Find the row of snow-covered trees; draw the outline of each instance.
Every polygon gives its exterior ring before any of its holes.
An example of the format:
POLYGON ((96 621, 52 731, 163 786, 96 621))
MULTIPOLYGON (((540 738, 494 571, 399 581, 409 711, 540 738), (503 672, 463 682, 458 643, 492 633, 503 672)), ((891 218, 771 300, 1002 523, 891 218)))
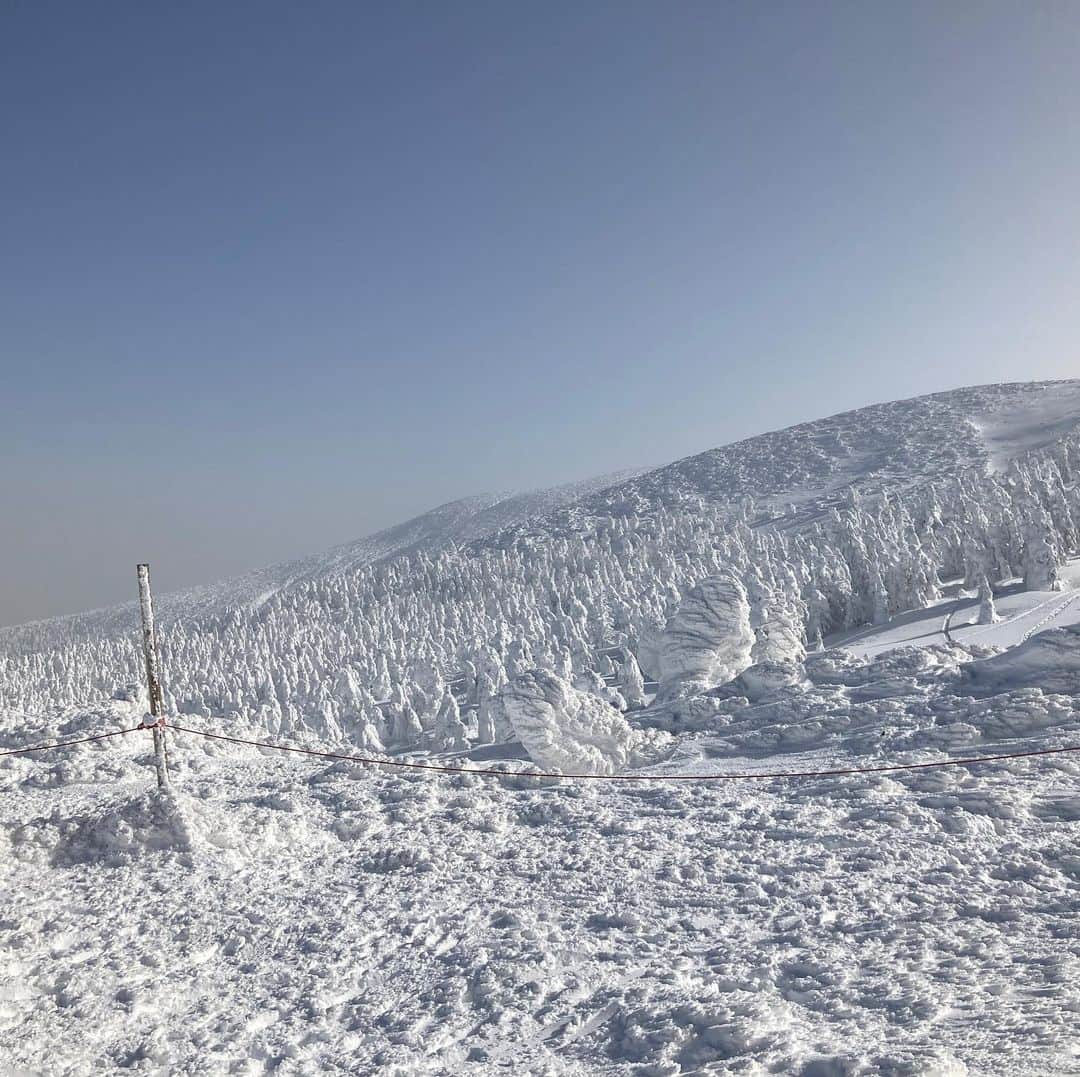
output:
MULTIPOLYGON (((937 597, 941 579, 963 578, 970 587, 1020 576, 1031 589, 1052 588, 1058 567, 1077 547, 1080 528, 1080 439, 1074 436, 993 476, 969 471, 943 484, 926 484, 865 503, 854 493, 812 522, 757 525, 754 505, 693 504, 632 515, 592 518, 581 531, 507 536, 437 553, 415 552, 305 583, 277 594, 261 608, 161 628, 168 706, 175 712, 244 721, 273 733, 310 732, 374 747, 429 739, 448 749, 499 736, 497 712, 489 703, 507 680, 536 665, 625 706, 639 705, 644 697, 641 670, 657 675, 656 639, 688 590, 701 579, 730 572, 742 578, 756 626, 768 621, 785 625, 810 647, 829 633, 887 619, 898 611, 922 606, 937 597), (619 653, 621 669, 606 655, 619 653), (606 686, 614 672, 619 688, 606 686)), ((0 705, 30 711, 90 700, 142 678, 138 634, 70 640, 0 656, 0 705)))

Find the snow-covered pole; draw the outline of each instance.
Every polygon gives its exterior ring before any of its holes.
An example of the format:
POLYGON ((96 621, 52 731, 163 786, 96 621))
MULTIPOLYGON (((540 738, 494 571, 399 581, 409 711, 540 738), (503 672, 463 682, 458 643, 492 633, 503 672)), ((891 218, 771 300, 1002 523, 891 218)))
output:
POLYGON ((142 563, 137 566, 140 605, 150 713, 154 721, 152 730, 158 786, 163 789, 169 787, 169 777, 166 744, 164 733, 164 715, 163 696, 160 678, 160 665, 155 627, 149 570, 149 564, 142 563))

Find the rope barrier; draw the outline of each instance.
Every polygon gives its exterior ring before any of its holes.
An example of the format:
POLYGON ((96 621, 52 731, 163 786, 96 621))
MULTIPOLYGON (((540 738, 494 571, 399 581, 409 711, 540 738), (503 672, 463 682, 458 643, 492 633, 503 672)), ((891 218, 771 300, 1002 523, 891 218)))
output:
POLYGON ((110 738, 120 736, 148 728, 141 725, 71 740, 38 745, 19 749, 0 751, 0 756, 12 756, 44 751, 85 743, 104 740, 110 738))
POLYGON ((169 729, 210 739, 339 761, 350 761, 385 767, 495 778, 531 778, 589 780, 622 782, 665 781, 685 782, 692 781, 750 780, 814 778, 917 770, 968 765, 1076 752, 1080 752, 1080 745, 967 758, 860 768, 843 768, 826 770, 703 774, 663 774, 659 773, 606 775, 587 773, 566 773, 535 771, 501 771, 490 769, 443 766, 331 752, 259 741, 170 724, 169 729))
MULTIPOLYGON (((988 763, 1080 752, 1080 745, 917 763, 902 763, 868 767, 839 768, 818 770, 699 774, 636 773, 607 775, 581 772, 508 771, 480 768, 446 766, 386 759, 277 744, 170 724, 166 728, 203 738, 338 761, 348 761, 384 767, 493 778, 527 778, 632 782, 655 781, 680 782, 708 781, 767 780, 845 776, 923 770, 957 766, 971 766, 988 763)), ((0 756, 15 756, 104 740, 165 725, 162 721, 79 738, 0 752, 0 756)))

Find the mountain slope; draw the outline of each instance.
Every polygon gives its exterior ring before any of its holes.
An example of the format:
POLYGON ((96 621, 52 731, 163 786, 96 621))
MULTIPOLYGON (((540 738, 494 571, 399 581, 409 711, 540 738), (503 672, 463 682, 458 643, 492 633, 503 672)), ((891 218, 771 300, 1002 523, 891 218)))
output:
MULTIPOLYGON (((414 550, 436 550, 448 545, 464 544, 543 515, 631 475, 634 471, 622 471, 557 487, 521 493, 482 494, 441 505, 407 521, 321 553, 257 569, 237 577, 154 597, 157 620, 164 625, 179 618, 215 617, 237 608, 257 607, 277 593, 319 577, 345 571, 414 550)), ((125 632, 137 624, 138 606, 133 602, 0 629, 0 645, 16 646, 18 639, 57 630, 72 635, 125 632)))
MULTIPOLYGON (((256 570, 233 579, 157 597, 159 619, 210 617, 240 606, 257 604, 290 587, 416 549, 434 550, 446 545, 498 540, 502 534, 573 530, 588 516, 644 514, 661 507, 675 508, 698 499, 726 505, 749 495, 775 508, 794 503, 803 516, 841 502, 850 486, 869 494, 893 490, 922 481, 941 481, 970 468, 1004 468, 1018 455, 1048 447, 1080 425, 1080 380, 972 387, 868 407, 745 439, 649 471, 616 473, 550 489, 515 494, 479 495, 440 506, 401 524, 317 555, 256 570)), ((76 633, 123 631, 135 623, 135 602, 116 607, 0 629, 0 647, 61 624, 76 633)))
POLYGON ((599 513, 637 511, 655 505, 677 506, 695 498, 729 503, 747 495, 777 507, 789 502, 819 509, 840 502, 844 491, 853 486, 868 495, 895 490, 920 482, 941 481, 969 469, 1003 468, 1021 454, 1049 447, 1080 426, 1080 380, 990 385, 956 390, 867 407, 742 440, 636 476, 582 499, 579 508, 599 513))
POLYGON ((0 919, 0 1050, 20 1071, 83 1074, 138 1068, 175 1072, 447 1073, 640 1074, 1075 1074, 1076 836, 1080 721, 1080 592, 1064 589, 1080 580, 1080 387, 1075 383, 966 390, 854 412, 721 448, 642 475, 552 494, 458 502, 361 543, 168 601, 162 632, 174 791, 157 793, 148 734, 132 730, 144 710, 138 637, 122 609, 7 632, 0 654, 0 750, 108 732, 111 739, 9 757, 0 768, 0 887, 20 896, 20 916, 0 919), (315 746, 354 744, 370 761, 310 759, 200 737, 224 729, 315 746), (502 771, 485 777, 372 767, 370 755, 384 750, 502 771), (598 780, 528 777, 524 757, 598 780))
MULTIPOLYGON (((790 633, 806 642, 923 605, 938 595, 938 575, 1003 581, 1021 575, 1032 590, 1055 586, 1056 568, 1077 548, 1080 381, 978 387, 867 408, 734 443, 646 473, 509 498, 480 498, 452 504, 378 535, 324 554, 160 601, 171 705, 181 713, 222 717, 270 730, 402 745, 431 738, 447 680, 469 672, 460 702, 475 708, 515 672, 534 662, 586 680, 605 670, 604 649, 636 654, 648 673, 658 673, 658 635, 698 579, 733 571, 746 585, 755 619, 784 617, 790 633)), ((0 703, 28 710, 94 698, 141 677, 134 609, 122 607, 0 632, 0 703)))

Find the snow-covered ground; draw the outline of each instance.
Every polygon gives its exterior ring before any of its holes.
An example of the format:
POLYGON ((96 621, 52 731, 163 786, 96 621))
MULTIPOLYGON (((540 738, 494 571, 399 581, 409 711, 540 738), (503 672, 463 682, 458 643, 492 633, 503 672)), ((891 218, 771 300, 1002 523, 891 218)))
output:
MULTIPOLYGON (((171 733, 175 796, 162 800, 154 789, 148 733, 5 763, 0 779, 0 879, 11 901, 0 925, 0 1039, 9 1073, 289 1073, 784 1074, 1067 1074, 1080 1070, 1078 754, 896 774, 745 782, 620 785, 388 772, 357 764, 275 756, 171 733)), ((964 651, 939 647, 862 662, 834 651, 812 657, 804 700, 752 705, 731 699, 707 727, 678 734, 660 771, 686 773, 809 769, 979 755, 1080 743, 1080 697, 998 685, 991 697, 967 694, 964 651)), ((3 744, 121 726, 138 720, 138 705, 114 701, 94 713, 66 714, 40 724, 5 715, 3 744)), ((1067 644, 1080 659, 1080 634, 1067 644)))
POLYGON ((1044 394, 1034 407, 1030 399, 1003 403, 995 409, 973 416, 973 423, 986 450, 990 466, 1002 470, 1020 454, 1046 446, 1075 428, 1080 405, 1080 384, 1060 383, 1052 394, 1044 394))
MULTIPOLYGON (((174 793, 156 792, 148 732, 0 761, 0 1074, 194 1073, 579 1074, 1015 1075, 1079 1073, 1080 751, 937 769, 794 778, 684 781, 689 776, 861 768, 1080 747, 1080 382, 980 387, 869 408, 738 443, 649 472, 533 494, 459 501, 364 541, 160 602, 167 703, 175 725, 412 761, 499 769, 498 777, 397 770, 274 753, 170 731, 174 793), (537 767, 596 776, 596 780, 527 777, 537 767)), ((0 630, 0 751, 126 728, 142 719, 141 657, 129 607, 0 630)))
POLYGON ((907 612, 882 625, 870 626, 831 637, 829 643, 866 657, 904 646, 926 647, 944 642, 946 625, 952 638, 961 644, 997 648, 1013 648, 1044 628, 1065 626, 1080 623, 1080 560, 1072 560, 1061 572, 1064 591, 1025 591, 1018 580, 995 596, 995 605, 1000 621, 986 626, 978 623, 979 596, 968 593, 946 598, 924 609, 907 612))

